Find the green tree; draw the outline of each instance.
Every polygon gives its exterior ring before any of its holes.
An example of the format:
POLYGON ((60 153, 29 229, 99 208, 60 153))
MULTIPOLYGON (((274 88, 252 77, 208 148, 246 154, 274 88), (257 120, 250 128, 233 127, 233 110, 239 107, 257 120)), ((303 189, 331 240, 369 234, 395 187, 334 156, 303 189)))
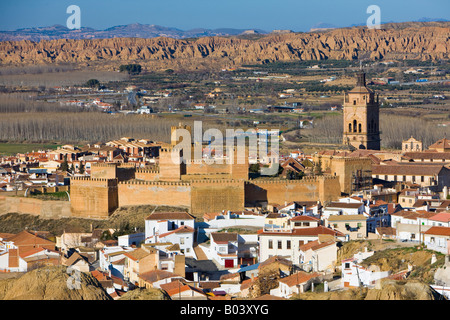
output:
POLYGON ((67 159, 67 154, 65 154, 64 157, 63 162, 60 167, 61 171, 68 171, 69 169, 69 165, 67 159))
POLYGON ((319 159, 317 163, 314 167, 314 174, 319 176, 323 175, 322 162, 320 156, 319 159))
POLYGON ((119 67, 119 71, 122 72, 127 72, 130 74, 137 74, 141 73, 142 70, 142 66, 138 64, 130 64, 126 65, 122 65, 119 67))
POLYGON ((86 82, 86 86, 93 88, 95 87, 99 87, 100 85, 100 84, 99 80, 95 79, 91 79, 86 82))
POLYGON ((80 163, 79 169, 79 173, 82 174, 85 172, 85 167, 83 163, 80 163))

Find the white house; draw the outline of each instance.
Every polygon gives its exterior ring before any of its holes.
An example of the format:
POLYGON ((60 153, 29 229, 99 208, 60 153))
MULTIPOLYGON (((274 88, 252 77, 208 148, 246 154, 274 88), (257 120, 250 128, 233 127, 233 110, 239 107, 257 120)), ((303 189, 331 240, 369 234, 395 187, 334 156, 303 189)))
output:
POLYGON ((146 239, 146 243, 167 243, 178 244, 180 248, 180 252, 188 256, 196 257, 193 249, 194 241, 194 229, 185 225, 173 230, 162 233, 158 235, 152 236, 146 239))
POLYGON ((59 264, 60 260, 60 255, 58 252, 44 248, 34 248, 20 254, 19 249, 10 249, 0 252, 0 271, 9 272, 27 272, 30 267, 34 265, 42 265, 51 264, 55 265, 59 264))
POLYGON ((136 234, 131 234, 119 236, 118 239, 118 245, 124 247, 131 247, 132 245, 137 246, 139 246, 145 239, 145 233, 134 233, 136 234))
POLYGON ((321 277, 320 273, 308 273, 301 271, 298 272, 278 280, 279 285, 277 288, 270 290, 270 295, 286 298, 290 298, 292 295, 302 293, 313 287, 313 283, 320 283, 321 277))
POLYGON ((175 230, 183 226, 187 226, 193 229, 195 228, 194 221, 195 223, 195 218, 188 213, 184 212, 155 212, 148 216, 145 220, 145 237, 146 239, 152 236, 156 236, 160 234, 166 233, 169 231, 175 230))
POLYGON ((118 277, 123 279, 124 273, 124 261, 126 257, 125 254, 126 252, 133 251, 134 248, 117 246, 111 247, 105 247, 99 251, 99 268, 104 271, 111 272, 111 274, 118 277))
POLYGON ((152 213, 145 221, 145 243, 150 243, 169 242, 173 244, 179 244, 182 253, 183 253, 187 256, 191 256, 196 257, 193 249, 195 229, 195 218, 187 212, 158 212, 156 213, 152 213))
POLYGON ((306 271, 334 271, 335 263, 337 259, 337 252, 338 248, 334 240, 325 241, 315 240, 303 245, 299 247, 300 263, 302 265, 302 269, 306 271))
POLYGON ((20 258, 18 253, 18 249, 10 249, 2 252, 0 252, 0 271, 7 272, 26 272, 27 270, 27 264, 24 260, 20 258))
POLYGON ((374 267, 365 268, 358 264, 358 259, 354 257, 348 259, 342 260, 342 276, 341 280, 343 287, 357 287, 364 286, 374 288, 376 285, 378 280, 388 277, 390 273, 389 271, 379 271, 378 268, 374 267))
POLYGON ((263 261, 273 256, 284 256, 294 264, 299 265, 300 263, 300 246, 319 239, 319 235, 327 235, 341 241, 346 241, 346 237, 342 232, 321 226, 316 227, 294 228, 290 230, 270 231, 263 230, 259 234, 259 261, 263 261))
POLYGON ((350 200, 347 202, 340 201, 338 202, 332 202, 326 206, 323 210, 322 217, 325 221, 332 215, 355 215, 364 214, 365 207, 363 202, 351 202, 350 200))
POLYGON ((234 268, 238 266, 238 233, 219 232, 211 233, 210 244, 210 252, 213 259, 220 265, 226 268, 234 268))
POLYGON ((450 228, 448 227, 437 226, 433 226, 423 233, 423 241, 427 248, 448 255, 450 254, 450 228))
POLYGON ((423 219, 423 224, 433 226, 437 226, 450 227, 450 212, 440 212, 426 219, 423 219))

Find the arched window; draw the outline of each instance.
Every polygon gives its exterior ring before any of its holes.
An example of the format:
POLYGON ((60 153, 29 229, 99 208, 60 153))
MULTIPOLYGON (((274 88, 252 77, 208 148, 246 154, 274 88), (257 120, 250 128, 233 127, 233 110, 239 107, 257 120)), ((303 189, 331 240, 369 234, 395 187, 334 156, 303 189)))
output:
POLYGON ((352 127, 351 123, 350 122, 348 125, 348 132, 351 132, 352 130, 351 126, 352 127))
POLYGON ((356 105, 356 100, 353 100, 353 105, 356 105))
POLYGON ((355 120, 353 120, 353 132, 357 132, 357 121, 355 120))
POLYGON ((358 132, 361 133, 362 127, 360 123, 358 126, 358 132))

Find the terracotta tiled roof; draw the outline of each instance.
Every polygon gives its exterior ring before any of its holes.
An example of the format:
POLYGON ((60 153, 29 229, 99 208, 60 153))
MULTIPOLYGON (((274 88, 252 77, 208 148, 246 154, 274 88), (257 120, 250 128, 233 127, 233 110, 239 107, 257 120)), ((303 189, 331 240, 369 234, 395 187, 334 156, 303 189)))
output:
POLYGON ((445 138, 440 140, 439 140, 435 143, 429 146, 428 149, 444 148, 446 149, 450 148, 450 140, 445 138))
POLYGON ((163 234, 159 235, 160 238, 165 237, 171 234, 178 233, 193 233, 195 230, 193 228, 184 225, 176 229, 163 234))
POLYGON ((19 250, 17 249, 9 249, 9 257, 8 264, 9 268, 15 268, 19 267, 19 250))
POLYGON ((238 235, 237 233, 219 232, 214 232, 210 234, 215 243, 227 243, 230 241, 237 241, 238 237, 238 235))
POLYGON ((163 270, 153 270, 151 271, 139 274, 139 278, 140 278, 145 281, 151 283, 164 279, 174 277, 179 277, 179 276, 171 272, 163 270))
POLYGON ((321 234, 328 234, 336 236, 341 237, 345 236, 342 232, 335 230, 322 226, 317 226, 319 227, 303 228, 297 228, 292 230, 292 231, 283 232, 279 232, 263 231, 258 233, 261 235, 269 235, 290 236, 317 236, 321 234))
POLYGON ((381 235, 388 235, 395 236, 396 234, 396 229, 391 227, 379 227, 375 230, 381 235))
POLYGON ((337 202, 331 202, 328 206, 327 204, 327 208, 337 208, 354 209, 359 208, 364 205, 363 204, 362 202, 360 203, 355 203, 337 202))
POLYGON ((309 216, 305 215, 299 215, 297 216, 296 216, 290 219, 292 221, 316 221, 316 222, 320 221, 320 220, 314 217, 309 216))
POLYGON ((88 259, 85 257, 81 255, 77 252, 75 252, 66 260, 65 264, 66 266, 70 266, 74 264, 79 260, 81 260, 87 263, 88 263, 88 259))
POLYGON ((279 263, 289 267, 292 266, 292 262, 280 256, 272 256, 259 264, 258 269, 264 268, 265 267, 271 264, 275 263, 279 263))
POLYGON ((432 176, 437 175, 446 168, 442 165, 426 164, 418 163, 414 164, 408 163, 409 164, 387 165, 372 165, 372 175, 407 175, 422 176, 420 175, 428 176, 432 176))
POLYGON ((446 222, 446 223, 450 222, 450 212, 441 212, 429 218, 430 220, 442 222, 446 222))
POLYGON ((403 155, 411 159, 426 159, 441 160, 443 159, 447 161, 450 161, 450 152, 408 152, 403 155))
POLYGON ((315 272, 313 273, 308 273, 300 271, 284 278, 279 279, 279 282, 281 282, 289 286, 290 287, 305 283, 306 282, 314 278, 316 278, 320 276, 320 274, 315 272))
POLYGON ((30 248, 41 247, 52 250, 55 248, 55 243, 53 242, 34 235, 29 232, 25 230, 21 232, 9 238, 8 237, 8 241, 12 241, 19 249, 20 250, 29 250, 30 248))
POLYGON ((126 252, 124 254, 125 256, 135 261, 139 260, 148 256, 150 253, 143 249, 139 248, 132 251, 126 252))
POLYGON ((314 240, 316 241, 311 241, 307 243, 300 246, 299 249, 300 250, 304 251, 304 252, 310 249, 314 251, 319 249, 333 245, 334 245, 335 247, 336 243, 335 241, 321 242, 318 240, 314 240))
POLYGON ((440 235, 450 237, 450 228, 448 227, 432 226, 431 228, 424 232, 422 233, 425 234, 436 235, 440 235))
POLYGON ((328 221, 352 221, 356 220, 359 221, 363 221, 367 220, 367 217, 365 215, 359 214, 350 214, 346 215, 331 215, 328 219, 328 221))

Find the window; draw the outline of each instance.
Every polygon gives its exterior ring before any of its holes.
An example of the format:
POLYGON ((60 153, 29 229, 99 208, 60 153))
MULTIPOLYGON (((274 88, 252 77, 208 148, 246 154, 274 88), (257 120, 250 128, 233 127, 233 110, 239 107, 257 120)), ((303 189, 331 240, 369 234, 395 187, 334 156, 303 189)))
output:
POLYGON ((350 263, 345 263, 345 269, 349 269, 350 267, 350 263))
POLYGON ((424 180, 424 176, 421 176, 421 182, 424 182, 425 178, 424 180))
POLYGON ((352 130, 352 126, 350 122, 348 125, 348 132, 351 132, 352 130))
POLYGON ((273 242, 274 241, 270 240, 268 242, 268 247, 269 249, 273 249, 273 242))
POLYGON ((353 120, 353 132, 357 132, 357 121, 355 120, 353 120))
POLYGON ((279 240, 278 243, 278 249, 282 249, 282 241, 279 240))
POLYGON ((333 228, 338 228, 338 224, 333 224, 333 228))
POLYGON ((291 249, 291 241, 289 240, 287 240, 286 245, 287 249, 291 249))
POLYGON ((306 226, 310 226, 310 223, 309 222, 305 222, 304 221, 303 226, 308 227, 306 226))
POLYGON ((182 227, 184 225, 184 221, 181 221, 180 224, 182 227))
POLYGON ((299 240, 299 246, 303 245, 304 243, 304 241, 303 240, 299 240))
POLYGON ((185 243, 185 239, 184 238, 180 238, 180 244, 184 244, 185 243))
POLYGON ((362 131, 362 129, 361 124, 358 124, 358 132, 361 133, 362 131))

